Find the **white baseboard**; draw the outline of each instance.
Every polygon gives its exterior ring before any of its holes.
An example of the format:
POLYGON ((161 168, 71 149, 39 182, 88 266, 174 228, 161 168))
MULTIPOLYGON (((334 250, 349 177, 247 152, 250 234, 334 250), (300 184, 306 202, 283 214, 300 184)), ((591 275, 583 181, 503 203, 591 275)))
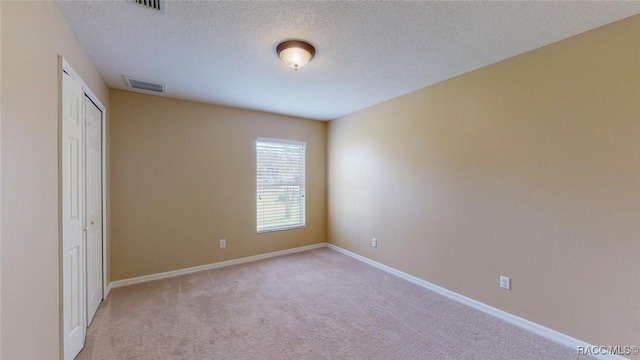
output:
POLYGON ((109 295, 112 289, 112 283, 109 283, 105 288, 104 290, 103 299, 106 299, 109 295))
POLYGON ((164 279, 179 276, 196 272, 214 269, 234 265, 246 263, 280 256, 290 254, 311 250, 327 246, 327 243, 320 243, 316 244, 289 249, 241 258, 204 265, 176 270, 160 273, 120 280, 109 282, 108 289, 116 288, 141 283, 156 280, 164 279))
MULTIPOLYGON (((594 346, 585 342, 566 335, 554 330, 512 314, 446 289, 416 277, 357 254, 344 249, 332 244, 327 244, 326 246, 336 251, 406 280, 453 300, 519 327, 525 330, 571 348, 577 352, 578 347, 587 348, 594 348, 594 346)), ((591 355, 598 359, 618 360, 627 358, 616 355, 591 355)))
MULTIPOLYGON (((236 259, 209 264, 177 270, 114 281, 107 286, 105 297, 107 297, 111 289, 150 281, 164 279, 202 271, 251 262, 310 250, 326 247, 351 257, 367 264, 411 282, 460 303, 485 313, 519 327, 525 330, 573 349, 577 352, 578 347, 589 348, 595 348, 592 345, 541 325, 454 292, 370 259, 329 243, 320 243, 311 245, 236 259)), ((622 360, 627 358, 616 355, 591 355, 598 359, 622 360)))

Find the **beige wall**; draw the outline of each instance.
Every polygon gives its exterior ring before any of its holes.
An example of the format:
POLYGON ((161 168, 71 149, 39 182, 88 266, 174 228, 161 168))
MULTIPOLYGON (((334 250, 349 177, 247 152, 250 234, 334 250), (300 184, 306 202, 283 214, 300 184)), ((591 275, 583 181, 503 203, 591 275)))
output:
POLYGON ((329 242, 441 286, 593 344, 604 345, 638 345, 640 330, 640 153, 640 15, 420 90, 329 123, 328 178, 329 242), (499 290, 498 275, 512 277, 512 291, 499 290), (377 249, 369 247, 371 236, 379 239, 377 249))
POLYGON ((111 89, 111 204, 112 208, 111 237, 111 277, 115 280, 168 271, 312 244, 326 241, 326 123, 121 91, 111 89), (255 215, 255 141, 257 137, 279 138, 306 141, 307 145, 307 227, 300 229, 257 234, 255 215), (219 249, 218 240, 227 238, 227 248, 219 249))
MULTIPOLYGON (((2 358, 2 300, 2 285, 1 287, 2 281, 2 206, 0 205, 0 359, 2 358)), ((2 159, 2 101, 0 100, 0 159, 2 159)), ((2 58, 1 33, 0 36, 0 83, 2 82, 2 58)), ((0 204, 2 203, 2 162, 0 161, 0 204)), ((2 28, 2 6, 0 3, 0 31, 2 28)), ((2 86, 0 85, 0 98, 2 100, 2 86)))
POLYGON ((1 145, 1 210, 2 216, 1 243, 1 329, 1 359, 58 359, 60 350, 59 323, 59 311, 58 164, 58 131, 59 91, 58 54, 64 56, 104 104, 108 107, 108 89, 80 46, 53 2, 18 2, 0 1, 1 13, 1 93, 1 114, 2 122, 1 145))

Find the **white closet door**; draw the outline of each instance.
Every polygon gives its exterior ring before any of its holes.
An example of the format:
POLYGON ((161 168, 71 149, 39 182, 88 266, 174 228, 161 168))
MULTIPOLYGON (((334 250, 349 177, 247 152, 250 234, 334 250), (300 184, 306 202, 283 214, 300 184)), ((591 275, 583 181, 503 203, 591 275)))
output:
POLYGON ((84 157, 82 124, 83 120, 84 93, 80 84, 66 74, 63 74, 63 93, 61 139, 62 143, 61 160, 62 233, 63 313, 64 359, 71 360, 80 352, 84 344, 86 324, 85 288, 85 273, 83 237, 84 227, 83 221, 84 209, 83 189, 84 185, 84 157))
POLYGON ((86 206, 87 250, 86 254, 87 268, 87 323, 90 324, 102 300, 102 271, 103 267, 102 260, 102 210, 102 111, 85 95, 85 117, 86 177, 86 206))

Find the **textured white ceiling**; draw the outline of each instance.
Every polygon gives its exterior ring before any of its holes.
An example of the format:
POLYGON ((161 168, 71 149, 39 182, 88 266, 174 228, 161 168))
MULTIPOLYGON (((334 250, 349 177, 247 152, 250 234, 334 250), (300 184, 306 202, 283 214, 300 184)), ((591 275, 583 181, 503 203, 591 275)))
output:
POLYGON ((640 2, 543 2, 537 1, 503 2, 249 2, 167 1, 165 15, 122 1, 57 1, 58 6, 87 52, 110 87, 127 90, 122 74, 144 79, 167 82, 167 96, 322 120, 330 120, 438 82, 620 19, 640 13, 640 2), (316 56, 307 66, 296 72, 284 65, 275 53, 277 44, 286 39, 302 39, 314 45, 317 51, 316 56))

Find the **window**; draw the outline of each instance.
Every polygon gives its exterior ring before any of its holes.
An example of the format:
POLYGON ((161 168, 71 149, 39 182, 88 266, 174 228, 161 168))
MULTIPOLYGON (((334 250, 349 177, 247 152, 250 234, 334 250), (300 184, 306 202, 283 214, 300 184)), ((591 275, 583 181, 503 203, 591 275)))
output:
POLYGON ((305 209, 305 153, 306 143, 294 141, 258 138, 256 142, 257 176, 257 233, 304 227, 306 222, 305 209))

